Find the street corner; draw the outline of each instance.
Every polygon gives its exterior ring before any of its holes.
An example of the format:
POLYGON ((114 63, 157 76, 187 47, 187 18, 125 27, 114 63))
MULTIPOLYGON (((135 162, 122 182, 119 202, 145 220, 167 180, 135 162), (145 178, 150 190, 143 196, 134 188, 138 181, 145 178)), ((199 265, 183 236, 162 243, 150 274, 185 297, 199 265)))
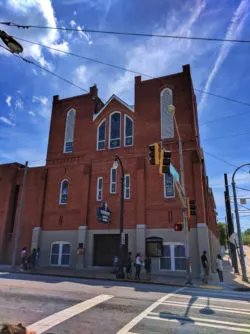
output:
POLYGON ((209 285, 200 285, 199 288, 204 289, 210 289, 219 290, 223 290, 223 286, 209 285))

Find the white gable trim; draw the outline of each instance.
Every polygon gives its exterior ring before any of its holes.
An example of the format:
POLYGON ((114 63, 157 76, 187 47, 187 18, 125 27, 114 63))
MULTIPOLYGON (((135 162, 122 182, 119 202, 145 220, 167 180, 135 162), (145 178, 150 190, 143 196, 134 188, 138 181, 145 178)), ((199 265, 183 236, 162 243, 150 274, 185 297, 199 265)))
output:
POLYGON ((117 96, 114 93, 101 109, 98 113, 93 115, 93 121, 95 121, 103 111, 108 106, 110 102, 114 99, 116 100, 127 108, 132 112, 134 112, 134 108, 122 100, 117 96))

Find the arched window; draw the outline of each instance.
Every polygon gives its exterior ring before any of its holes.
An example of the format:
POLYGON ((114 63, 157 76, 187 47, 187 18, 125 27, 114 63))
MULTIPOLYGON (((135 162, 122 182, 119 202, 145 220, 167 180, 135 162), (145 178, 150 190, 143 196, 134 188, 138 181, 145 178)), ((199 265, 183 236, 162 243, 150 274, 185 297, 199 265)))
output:
POLYGON ((97 150, 104 150, 105 148, 105 135, 106 125, 106 121, 105 119, 98 125, 97 132, 97 150))
POLYGON ((167 243, 163 243, 163 253, 161 258, 160 259, 160 270, 179 271, 185 271, 186 269, 186 254, 185 247, 183 244, 175 242, 171 242, 167 243))
POLYGON ((71 249, 71 244, 68 242, 60 241, 56 241, 58 242, 54 242, 51 244, 50 261, 50 265, 53 266, 68 266, 70 265, 71 249))
POLYGON ((173 104, 173 97, 172 90, 168 88, 165 88, 161 93, 161 139, 165 139, 174 138, 174 121, 173 116, 168 110, 168 106, 172 104, 173 104))
POLYGON ((67 204, 68 196, 68 184, 69 186, 68 180, 65 180, 61 181, 60 189, 60 193, 59 204, 67 204))
POLYGON ((124 145, 127 146, 133 146, 133 121, 129 116, 125 115, 124 120, 124 145))
POLYGON ((121 141, 121 116, 120 112, 116 112, 110 115, 109 126, 109 148, 116 148, 120 147, 121 141))
POLYGON ((64 146, 64 153, 72 153, 73 149, 74 133, 75 124, 75 120, 76 110, 72 109, 68 111, 66 121, 65 131, 64 146))

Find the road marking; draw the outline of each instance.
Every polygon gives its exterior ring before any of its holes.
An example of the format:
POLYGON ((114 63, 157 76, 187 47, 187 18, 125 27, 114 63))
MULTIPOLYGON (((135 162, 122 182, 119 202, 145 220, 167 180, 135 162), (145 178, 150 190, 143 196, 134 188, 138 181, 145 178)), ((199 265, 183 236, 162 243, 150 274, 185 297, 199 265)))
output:
POLYGON ((114 297, 110 295, 99 295, 99 296, 92 298, 68 308, 51 315, 39 321, 28 326, 28 330, 30 330, 36 332, 36 334, 40 334, 45 332, 51 328, 77 315, 99 304, 112 298, 114 297))
MULTIPOLYGON (((185 319, 185 317, 169 315, 169 320, 166 316, 166 318, 151 316, 147 316, 144 318, 148 319, 172 322, 177 322, 184 321, 189 322, 194 325, 198 326, 215 328, 231 330, 232 331, 242 332, 246 332, 249 333, 250 329, 249 325, 242 324, 238 324, 242 327, 236 327, 234 328, 230 326, 220 325, 216 324, 219 322, 215 320, 213 320, 211 321, 215 324, 199 322, 199 321, 203 321, 199 318, 194 318, 198 320, 196 322, 193 317, 190 317, 185 319), (245 327, 247 328, 242 328, 245 327)), ((205 319, 203 320, 208 322, 210 322, 205 319)))
MULTIPOLYGON (((245 314, 247 315, 250 314, 250 311, 246 311, 245 309, 240 309, 224 307, 213 305, 201 304, 197 304, 195 303, 190 306, 193 308, 199 309, 202 307, 208 308, 219 311, 224 312, 232 313, 245 314)), ((162 305, 180 306, 187 307, 188 305, 188 303, 182 302, 166 301, 168 302, 163 302, 162 305)))
POLYGON ((183 287, 173 291, 173 292, 162 297, 152 304, 142 312, 133 319, 115 334, 128 334, 129 331, 134 327, 144 318, 157 307, 162 303, 168 299, 172 297, 177 293, 187 288, 183 287))
POLYGON ((200 285, 199 287, 203 289, 210 289, 223 290, 222 286, 218 286, 208 285, 200 285))
MULTIPOLYGON (((233 303, 243 304, 250 305, 250 303, 247 301, 241 301, 233 300, 218 298, 214 298, 209 296, 205 297, 201 297, 197 296, 198 300, 206 300, 207 302, 208 298, 210 302, 216 301, 215 302, 233 303)), ((190 300, 192 296, 188 295, 176 294, 175 297, 184 298, 182 299, 186 298, 190 300)))
MULTIPOLYGON (((208 298, 211 294, 212 295, 223 297, 234 297, 245 298, 246 300, 246 294, 244 293, 228 293, 224 290, 220 291, 222 292, 205 291, 201 291, 194 289, 191 290, 189 289, 185 291, 191 295, 198 295, 196 294, 204 295, 208 295, 208 298)), ((247 297, 249 297, 248 295, 247 297)))

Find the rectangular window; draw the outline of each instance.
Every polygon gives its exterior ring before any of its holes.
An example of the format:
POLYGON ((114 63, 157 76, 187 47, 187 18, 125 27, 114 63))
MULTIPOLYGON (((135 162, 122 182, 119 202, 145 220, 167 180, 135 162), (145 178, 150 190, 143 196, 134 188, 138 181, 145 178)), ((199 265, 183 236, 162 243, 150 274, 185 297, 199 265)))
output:
POLYGON ((163 180, 164 182, 164 198, 173 198, 175 197, 175 193, 174 180, 172 175, 170 174, 166 174, 165 172, 163 180))
POLYGON ((117 185, 117 169, 115 168, 111 168, 110 173, 110 192, 111 194, 115 194, 117 190, 116 183, 117 185))
POLYGON ((185 246, 181 244, 178 244, 170 243, 168 244, 164 244, 163 249, 163 255, 160 259, 160 270, 179 271, 185 271, 186 269, 186 261, 185 246))
POLYGON ((98 177, 97 180, 97 185, 96 200, 98 201, 102 201, 103 191, 103 179, 102 177, 98 177))
POLYGON ((124 182, 124 199, 130 199, 130 175, 126 174, 128 175, 125 175, 124 182))
POLYGON ((72 153, 73 149, 73 142, 65 142, 65 148, 64 152, 67 153, 72 153))

